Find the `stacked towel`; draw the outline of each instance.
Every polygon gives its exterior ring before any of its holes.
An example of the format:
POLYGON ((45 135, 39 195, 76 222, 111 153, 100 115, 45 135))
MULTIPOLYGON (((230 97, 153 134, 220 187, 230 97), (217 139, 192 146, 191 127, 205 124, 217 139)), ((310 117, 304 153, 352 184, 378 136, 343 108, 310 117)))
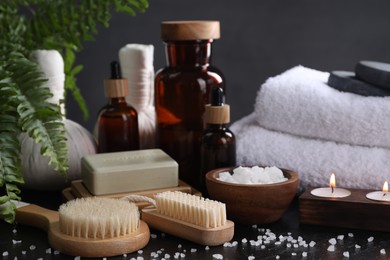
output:
POLYGON ((337 183, 340 187, 380 190, 384 181, 390 179, 390 149, 385 148, 390 146, 390 123, 386 122, 390 115, 390 99, 386 98, 363 97, 353 94, 340 92, 326 85, 328 73, 318 71, 298 66, 278 76, 269 79, 261 87, 256 100, 255 112, 234 123, 230 128, 236 134, 237 156, 237 163, 241 165, 271 165, 296 171, 299 175, 301 189, 329 185, 329 177, 331 172, 336 173, 337 183))
POLYGON ((355 145, 373 146, 390 148, 390 97, 366 97, 350 93, 341 92, 330 87, 326 83, 330 74, 301 66, 297 66, 278 76, 268 79, 261 87, 256 100, 255 109, 256 119, 260 125, 268 129, 305 137, 315 138, 355 145))

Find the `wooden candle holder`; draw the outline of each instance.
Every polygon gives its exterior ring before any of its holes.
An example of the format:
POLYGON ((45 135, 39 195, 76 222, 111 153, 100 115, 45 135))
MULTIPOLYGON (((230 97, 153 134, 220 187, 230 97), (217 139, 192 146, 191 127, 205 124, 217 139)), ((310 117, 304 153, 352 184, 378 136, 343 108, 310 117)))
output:
POLYGON ((299 209, 300 223, 304 224, 308 224, 328 226, 369 230, 376 231, 381 231, 390 232, 390 202, 383 202, 370 200, 366 198, 366 194, 372 192, 371 190, 366 190, 348 189, 352 192, 350 196, 342 198, 330 198, 318 197, 311 194, 311 189, 304 192, 299 199, 299 209))

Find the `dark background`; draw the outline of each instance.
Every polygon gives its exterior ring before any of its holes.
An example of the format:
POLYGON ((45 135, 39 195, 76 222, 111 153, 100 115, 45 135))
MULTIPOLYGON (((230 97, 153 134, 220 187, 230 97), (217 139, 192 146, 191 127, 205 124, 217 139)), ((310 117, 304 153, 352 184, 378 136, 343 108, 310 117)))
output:
POLYGON ((67 101, 67 117, 81 124, 91 131, 95 123, 97 112, 106 102, 103 91, 103 80, 109 77, 109 62, 118 58, 118 52, 120 48, 129 43, 153 44, 155 48, 154 63, 155 70, 165 66, 165 55, 162 41, 160 39, 160 22, 166 20, 200 20, 205 19, 221 21, 221 39, 214 42, 212 63, 224 73, 227 85, 227 100, 231 107, 231 117, 233 122, 252 112, 256 95, 260 85, 269 77, 274 76, 296 65, 300 65, 324 71, 339 70, 353 70, 356 63, 361 60, 376 60, 390 63, 390 1, 386 0, 262 0, 255 1, 206 0, 149 0, 150 7, 145 12, 134 17, 123 14, 114 13, 108 29, 101 27, 94 41, 84 43, 84 49, 77 55, 77 63, 84 65, 84 69, 78 76, 77 82, 87 103, 91 115, 88 121, 84 120, 81 112, 70 95, 67 101))

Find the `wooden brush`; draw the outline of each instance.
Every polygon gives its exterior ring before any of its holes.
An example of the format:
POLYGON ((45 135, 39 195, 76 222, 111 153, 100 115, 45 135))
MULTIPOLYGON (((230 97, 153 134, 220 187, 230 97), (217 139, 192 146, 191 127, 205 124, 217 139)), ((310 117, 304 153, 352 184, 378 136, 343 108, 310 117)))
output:
POLYGON ((144 247, 148 243, 150 236, 149 228, 146 223, 140 220, 138 208, 134 203, 130 203, 126 201, 114 199, 93 197, 73 200, 65 204, 61 205, 58 212, 40 207, 36 205, 23 203, 17 203, 16 220, 19 223, 34 226, 42 229, 48 232, 48 239, 51 246, 55 249, 65 254, 76 256, 89 257, 106 257, 130 253, 138 250, 144 247))
POLYGON ((224 203, 207 199, 186 193, 176 191, 176 192, 168 191, 155 195, 155 207, 150 207, 142 209, 141 218, 151 227, 175 236, 183 238, 199 244, 211 246, 220 245, 232 239, 234 234, 234 223, 226 218, 226 207, 224 203))

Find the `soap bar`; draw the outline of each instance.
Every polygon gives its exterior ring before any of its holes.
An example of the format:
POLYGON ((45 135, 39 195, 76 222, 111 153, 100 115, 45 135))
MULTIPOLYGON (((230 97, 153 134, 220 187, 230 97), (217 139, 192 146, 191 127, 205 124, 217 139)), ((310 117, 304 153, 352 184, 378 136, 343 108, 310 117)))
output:
POLYGON ((355 69, 356 77, 362 80, 375 85, 383 88, 390 89, 390 64, 381 62, 373 61, 361 61, 356 65, 355 69))
POLYGON ((340 91, 352 93, 364 96, 377 96, 381 97, 386 96, 390 96, 390 89, 386 89, 380 88, 368 83, 362 81, 356 78, 354 72, 346 71, 331 71, 328 81, 328 85, 340 91))
POLYGON ((168 155, 160 149, 146 149, 146 150, 106 153, 88 155, 82 158, 81 162, 82 168, 82 178, 85 185, 90 192, 94 195, 102 195, 126 192, 133 192, 154 189, 174 187, 178 186, 178 164, 168 155))

